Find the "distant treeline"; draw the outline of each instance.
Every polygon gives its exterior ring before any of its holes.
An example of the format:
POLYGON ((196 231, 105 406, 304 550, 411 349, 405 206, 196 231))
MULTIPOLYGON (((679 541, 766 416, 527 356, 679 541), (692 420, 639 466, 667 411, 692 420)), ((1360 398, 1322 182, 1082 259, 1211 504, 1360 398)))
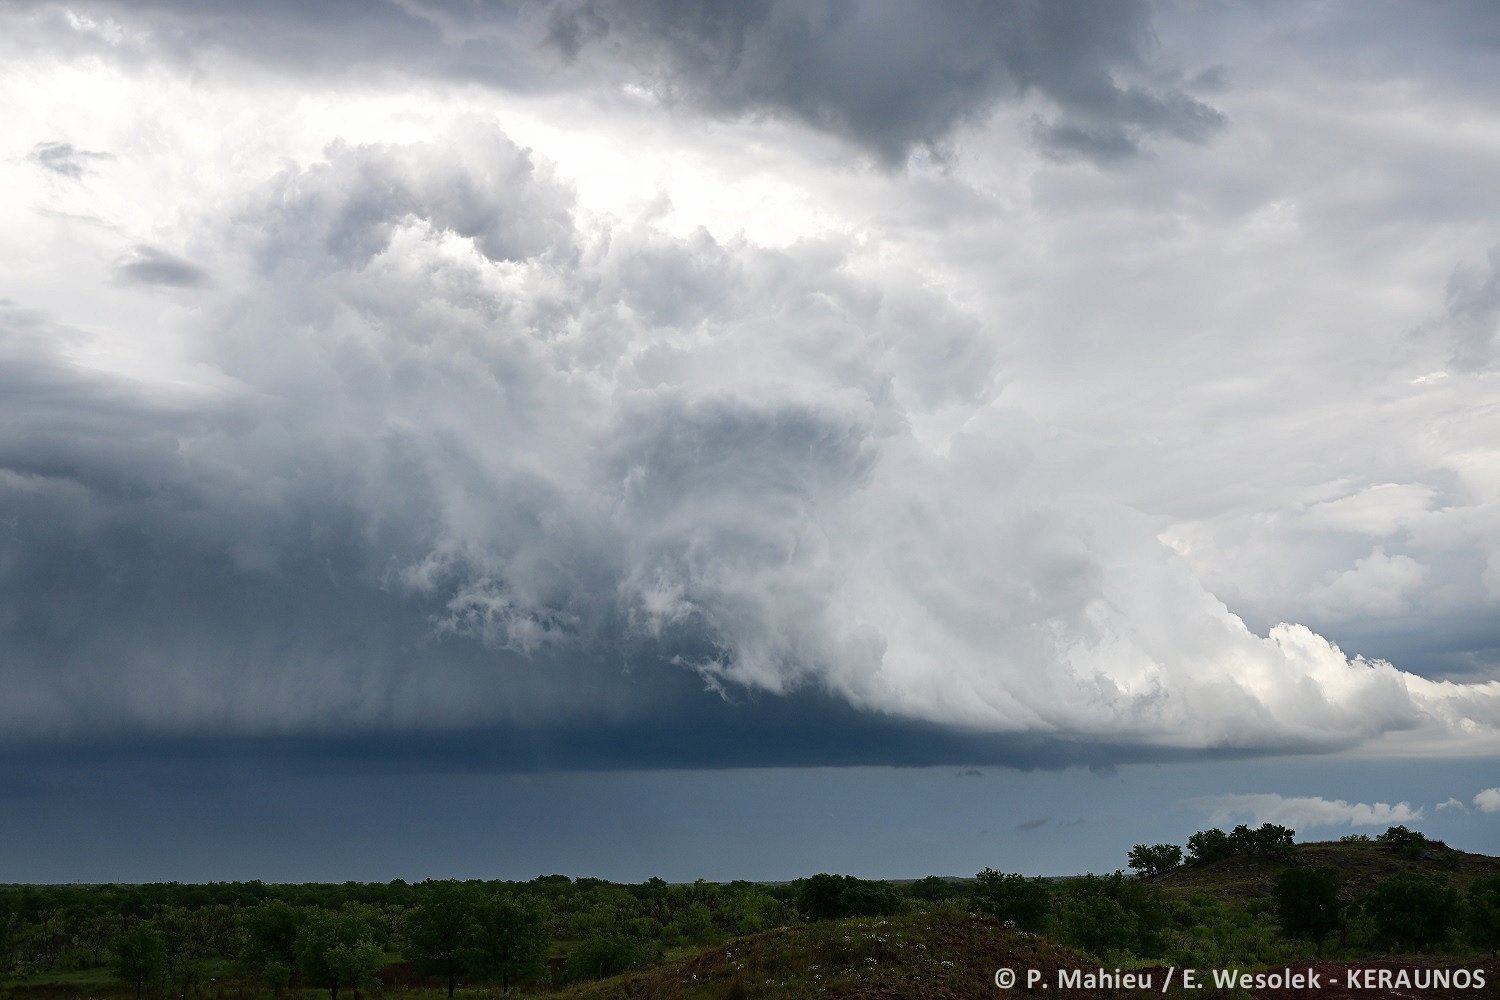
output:
MULTIPOLYGON (((517 983, 554 984, 600 978, 659 961, 664 955, 794 923, 890 915, 915 908, 953 907, 989 913, 1027 933, 1045 934, 1109 962, 1138 958, 1202 966, 1287 960, 1330 949, 1351 956, 1410 950, 1500 948, 1500 877, 1480 878, 1461 893, 1440 875, 1404 869, 1352 899, 1338 869, 1297 864, 1290 828, 1268 825, 1196 832, 1186 845, 1135 845, 1128 862, 1141 875, 1159 876, 1181 867, 1211 873, 1210 862, 1245 854, 1279 872, 1271 900, 1247 902, 1214 892, 1211 880, 1190 892, 1122 873, 1050 881, 985 868, 972 880, 931 877, 903 884, 826 873, 783 884, 648 881, 634 885, 552 874, 526 882, 454 881, 280 885, 254 883, 0 887, 0 975, 15 982, 64 970, 106 970, 136 996, 279 996, 289 989, 319 989, 356 998, 373 986, 425 979, 453 990, 461 983, 484 982, 506 992, 517 983)), ((1405 859, 1420 856, 1425 837, 1395 826, 1374 841, 1405 859)))

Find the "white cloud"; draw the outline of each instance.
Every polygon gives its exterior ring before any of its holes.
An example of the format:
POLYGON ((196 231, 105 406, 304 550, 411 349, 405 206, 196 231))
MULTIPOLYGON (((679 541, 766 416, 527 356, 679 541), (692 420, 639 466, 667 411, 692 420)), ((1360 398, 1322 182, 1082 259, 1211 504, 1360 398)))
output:
POLYGON ((1474 806, 1484 813, 1491 813, 1500 812, 1500 788, 1490 788, 1481 791, 1475 795, 1472 801, 1474 806))
POLYGON ((1437 811, 1457 810, 1461 812, 1466 811, 1464 803, 1456 798, 1452 797, 1437 805, 1437 811))
POLYGON ((1381 546, 1375 546, 1367 556, 1355 560, 1353 568, 1340 573, 1330 573, 1327 583, 1310 594, 1311 608, 1330 619, 1390 617, 1405 613, 1410 609, 1410 595, 1422 585, 1428 574, 1427 568, 1409 556, 1387 554, 1381 546))
POLYGON ((1287 826, 1299 830, 1306 827, 1353 826, 1384 826, 1406 824, 1423 818, 1423 808, 1411 808, 1409 803, 1352 803, 1342 800, 1330 800, 1319 797, 1285 797, 1271 793, 1223 795, 1203 800, 1203 804, 1209 808, 1211 822, 1219 824, 1247 821, 1254 825, 1269 822, 1287 826))

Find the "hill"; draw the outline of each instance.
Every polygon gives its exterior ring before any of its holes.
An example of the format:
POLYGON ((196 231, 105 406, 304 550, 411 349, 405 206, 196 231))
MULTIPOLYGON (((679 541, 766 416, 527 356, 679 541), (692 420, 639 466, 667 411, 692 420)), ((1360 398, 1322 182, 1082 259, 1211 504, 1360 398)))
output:
MULTIPOLYGON (((1293 863, 1331 867, 1339 872, 1343 896, 1350 899, 1370 891, 1384 878, 1409 870, 1446 876, 1461 891, 1477 878, 1500 875, 1500 858, 1469 853, 1451 848, 1440 841, 1428 841, 1419 856, 1410 859, 1378 842, 1305 842, 1294 846, 1292 856, 1293 863)), ((1184 866, 1147 880, 1166 889, 1189 894, 1204 894, 1241 903, 1265 898, 1289 861, 1283 858, 1249 855, 1238 855, 1205 864, 1184 866)))
MULTIPOLYGON (((734 940, 722 947, 553 995, 558 1000, 637 1000, 668 997, 686 1000, 795 1000, 813 997, 831 1000, 888 1000, 917 996, 929 1000, 955 1000, 1002 995, 993 982, 997 968, 1039 969, 1052 982, 1058 969, 1097 969, 1096 961, 1051 940, 1008 927, 994 918, 938 908, 884 918, 856 919, 784 928, 734 940)), ((1132 990, 1090 990, 1088 996, 1099 999, 1136 997, 1132 990)))

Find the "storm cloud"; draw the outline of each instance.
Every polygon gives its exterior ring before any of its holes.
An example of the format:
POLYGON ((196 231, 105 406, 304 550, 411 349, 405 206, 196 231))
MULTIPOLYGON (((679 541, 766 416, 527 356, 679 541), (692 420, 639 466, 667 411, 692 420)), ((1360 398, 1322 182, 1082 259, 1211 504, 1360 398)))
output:
POLYGON ((940 146, 957 124, 983 117, 997 100, 1038 93, 1056 109, 1037 128, 1037 136, 1054 153, 1107 161, 1138 154, 1144 136, 1204 142, 1224 125, 1224 115, 1175 85, 1157 88, 1139 81, 1151 76, 1151 12, 1145 3, 943 3, 916 6, 886 3, 682 3, 671 0, 645 3, 591 1, 561 4, 551 13, 551 41, 573 58, 602 47, 618 51, 669 99, 683 99, 723 113, 785 113, 807 123, 852 138, 891 164, 900 164, 915 146, 940 146))
POLYGON ((126 378, 88 374, 58 348, 77 333, 13 308, 7 320, 6 475, 6 726, 10 733, 288 734, 637 724, 636 733, 672 717, 693 686, 729 704, 812 693, 862 714, 970 733, 1180 749, 1333 749, 1403 728, 1450 735, 1499 723, 1497 685, 1445 685, 1345 654, 1301 626, 1253 635, 1157 539, 1149 519, 1102 498, 1060 493, 1029 473, 1041 459, 1035 426, 994 399, 1006 376, 990 329, 917 281, 880 286, 858 273, 838 240, 775 248, 635 226, 580 228, 568 186, 490 123, 468 119, 454 132, 424 144, 331 145, 322 158, 247 187, 230 215, 193 235, 220 248, 237 280, 184 321, 182 350, 223 378, 219 389, 176 399, 126 378), (921 444, 912 422, 957 406, 973 413, 944 455, 921 444))
POLYGON ((1035 98, 1033 137, 1054 156, 1106 163, 1134 157, 1155 140, 1206 143, 1225 126, 1225 114, 1193 95, 1181 69, 1159 64, 1150 6, 1138 0, 1110 4, 959 1, 914 5, 868 0, 713 2, 577 0, 524 4, 423 0, 372 4, 190 3, 155 0, 145 3, 92 2, 60 9, 40 5, 22 24, 37 36, 79 51, 129 60, 164 60, 200 68, 220 52, 324 80, 367 79, 393 73, 433 76, 523 92, 592 86, 637 88, 664 103, 718 116, 782 116, 851 141, 888 166, 899 166, 919 148, 942 153, 956 128, 984 120, 1000 102, 1015 104, 1035 98))
MULTIPOLYGON (((1323 81, 1339 98, 1314 101, 1324 62, 1246 58, 1228 24, 1242 15, 1146 5, 619 4, 33 4, 7 9, 12 130, 0 339, 0 725, 13 746, 244 746, 504 769, 889 763, 1059 765, 1379 747, 1434 754, 1492 747, 1500 725, 1495 419, 1492 143, 1423 124, 1478 85, 1464 73, 1432 70, 1399 116, 1364 69, 1323 81)), ((1350 35, 1329 50, 1357 68, 1375 40, 1350 35)))

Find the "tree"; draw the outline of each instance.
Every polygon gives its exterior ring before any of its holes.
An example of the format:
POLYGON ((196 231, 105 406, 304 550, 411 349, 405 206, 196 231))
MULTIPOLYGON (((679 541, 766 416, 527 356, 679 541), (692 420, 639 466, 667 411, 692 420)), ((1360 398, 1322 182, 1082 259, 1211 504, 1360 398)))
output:
POLYGON ((478 929, 476 917, 478 902, 477 894, 468 887, 448 882, 432 884, 425 900, 408 915, 406 923, 407 955, 421 972, 439 975, 446 981, 448 997, 453 997, 457 979, 472 964, 478 929))
POLYGON ((1191 834, 1187 842, 1188 863, 1196 865, 1212 862, 1230 856, 1233 851, 1228 835, 1217 827, 1191 834))
POLYGON ((975 903, 981 909, 1003 920, 1012 921, 1023 930, 1039 932, 1045 929, 1051 915, 1051 890, 1047 882, 1039 878, 1029 879, 1019 874, 1003 874, 992 869, 986 868, 976 875, 977 884, 974 890, 975 903))
POLYGON ((1372 920, 1381 944, 1389 949, 1408 945, 1420 952, 1443 940, 1454 926, 1458 901, 1457 894, 1442 877, 1425 875, 1407 870, 1382 881, 1365 899, 1365 908, 1372 920))
POLYGON ((1427 838, 1420 832, 1411 830, 1403 825, 1389 827, 1384 833, 1379 835, 1376 840, 1390 848, 1403 857, 1410 859, 1420 858, 1427 845, 1427 838))
POLYGON ((1335 869, 1324 866, 1288 867, 1281 875, 1273 892, 1278 922, 1287 936, 1312 941, 1319 945, 1331 934, 1338 930, 1343 921, 1343 907, 1339 898, 1339 876, 1335 869))
POLYGON ((1176 868, 1182 863, 1182 850, 1176 845, 1163 843, 1154 845, 1137 844, 1133 846, 1128 855, 1128 866, 1139 875, 1147 877, 1163 874, 1176 868))
POLYGON ((346 910, 335 913, 316 911, 300 927, 294 947, 298 965, 306 983, 320 985, 328 989, 330 1000, 337 1000, 340 987, 347 985, 353 989, 357 1000, 358 988, 362 981, 361 974, 372 957, 378 970, 379 948, 373 944, 378 930, 372 927, 364 914, 356 910, 346 910), (361 945, 373 946, 362 950, 361 945))
POLYGON ((882 881, 863 880, 856 877, 821 873, 801 881, 798 890, 798 908, 807 919, 815 921, 837 919, 854 916, 883 916, 898 912, 902 905, 902 896, 890 885, 882 881))
POLYGON ((1467 893, 1468 902, 1466 928, 1468 938, 1472 944, 1479 948, 1490 951, 1493 957, 1500 949, 1500 875, 1475 880, 1470 886, 1467 893))
POLYGON ((351 942, 341 941, 330 948, 325 960, 336 975, 336 981, 348 984, 353 994, 353 1000, 360 1000, 360 987, 373 984, 383 961, 383 952, 373 940, 364 938, 351 942))
POLYGON ((1270 823, 1264 823, 1258 828, 1253 829, 1243 824, 1235 827, 1228 836, 1229 853, 1250 856, 1284 856, 1290 853, 1294 843, 1295 832, 1290 828, 1270 823))
POLYGON ((135 996, 139 998, 145 985, 157 981, 165 974, 167 967, 167 944, 161 933, 152 925, 141 923, 119 934, 111 947, 112 969, 117 978, 135 988, 135 996))
POLYGON ((248 968, 260 972, 275 989, 279 974, 273 967, 287 970, 287 976, 298 963, 296 947, 299 930, 302 921, 297 911, 283 900, 271 900, 245 912, 241 919, 242 946, 240 950, 242 963, 248 968))
POLYGON ((120 919, 112 913, 94 916, 84 920, 77 926, 74 935, 75 941, 89 953, 96 968, 103 964, 110 944, 120 931, 120 919))
POLYGON ((513 982, 522 981, 540 974, 543 969, 549 942, 542 914, 536 907, 508 895, 489 898, 477 910, 477 929, 476 964, 484 975, 501 978, 503 993, 508 994, 513 982))

